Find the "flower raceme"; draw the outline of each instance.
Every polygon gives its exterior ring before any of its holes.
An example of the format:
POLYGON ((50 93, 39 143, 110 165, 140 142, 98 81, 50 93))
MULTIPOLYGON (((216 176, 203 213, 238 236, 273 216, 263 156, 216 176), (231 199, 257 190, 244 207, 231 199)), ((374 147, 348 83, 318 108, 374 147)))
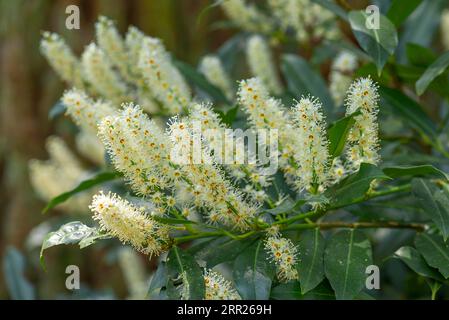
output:
POLYGON ((129 243, 137 250, 145 254, 152 255, 158 255, 166 249, 170 239, 169 234, 169 227, 157 222, 148 216, 141 210, 127 201, 112 193, 104 194, 101 192, 93 197, 92 203, 89 207, 93 213, 93 218, 99 222, 101 230, 106 232, 116 237, 125 244, 129 243))
POLYGON ((232 99, 234 95, 234 91, 232 87, 232 83, 220 60, 217 56, 209 55, 204 57, 201 61, 199 66, 199 70, 206 78, 210 83, 221 89, 228 99, 232 99))
POLYGON ((233 287, 230 281, 226 280, 222 275, 209 269, 210 270, 205 270, 204 278, 205 288, 205 300, 241 300, 241 298, 237 291, 233 287))
POLYGON ((299 279, 298 273, 296 269, 297 257, 297 249, 294 245, 291 240, 281 237, 279 234, 268 236, 265 242, 265 248, 269 255, 268 259, 273 262, 276 266, 277 274, 278 279, 282 282, 286 282, 299 279))

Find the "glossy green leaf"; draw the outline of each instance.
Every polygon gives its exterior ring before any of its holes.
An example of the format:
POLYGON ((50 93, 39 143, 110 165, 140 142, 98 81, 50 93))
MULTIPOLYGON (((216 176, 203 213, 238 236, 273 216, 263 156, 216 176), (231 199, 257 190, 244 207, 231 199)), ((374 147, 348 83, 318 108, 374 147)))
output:
POLYGON ((422 2, 422 0, 393 0, 387 13, 387 16, 393 24, 397 27, 399 27, 422 2))
POLYGON ((35 290, 31 284, 25 276, 25 259, 23 255, 16 249, 12 247, 7 247, 3 259, 3 270, 5 283, 9 294, 11 299, 16 300, 30 300, 35 299, 35 290))
POLYGON ((355 122, 354 116, 358 116, 359 112, 355 112, 337 121, 328 129, 329 147, 329 152, 332 158, 338 157, 343 151, 345 146, 347 137, 351 129, 355 122))
POLYGON ((258 240, 254 244, 243 251, 235 260, 233 270, 233 276, 236 288, 243 299, 260 300, 265 300, 269 298, 273 278, 275 274, 274 265, 269 262, 262 240, 258 240))
POLYGON ((394 257, 399 259, 402 261, 411 269, 416 273, 421 276, 434 279, 440 281, 444 281, 444 279, 439 272, 435 269, 427 265, 426 261, 424 259, 418 251, 412 247, 404 246, 399 249, 395 252, 394 257))
POLYGON ((286 80, 289 91, 298 99, 303 95, 311 95, 318 98, 329 115, 333 112, 334 103, 330 95, 326 84, 321 75, 312 68, 305 59, 299 56, 291 54, 284 54, 281 59, 281 69, 286 80))
POLYGON ((230 102, 219 88, 209 82, 205 77, 205 76, 200 73, 189 65, 183 62, 179 61, 174 61, 174 64, 179 70, 187 80, 209 95, 213 99, 217 102, 221 102, 226 104, 230 104, 230 102))
POLYGON ((81 248, 87 247, 88 245, 93 244, 96 240, 106 238, 110 236, 104 234, 100 234, 96 228, 89 227, 78 221, 74 221, 63 225, 56 231, 48 233, 43 242, 40 253, 40 258, 42 266, 44 267, 44 258, 43 254, 45 250, 51 247, 63 244, 74 244, 78 243, 81 248))
POLYGON ((436 59, 436 56, 432 50, 426 47, 413 43, 407 43, 406 48, 406 53, 409 63, 415 66, 422 67, 426 67, 433 63, 436 59))
POLYGON ((362 232, 357 230, 352 229, 350 230, 343 230, 335 234, 327 240, 324 258, 325 274, 335 292, 337 299, 352 299, 358 295, 365 285, 366 277, 365 271, 367 266, 372 265, 372 252, 370 242, 362 232))
POLYGON ((200 261, 200 260, 206 262, 208 268, 211 268, 221 263, 234 260, 237 256, 253 243, 254 239, 253 238, 249 238, 244 241, 234 240, 228 237, 222 237, 211 241, 205 246, 195 253, 195 258, 200 261))
POLYGON ((219 115, 223 123, 229 126, 233 126, 232 125, 235 120, 237 116, 238 110, 238 105, 234 107, 229 109, 227 112, 223 112, 219 110, 217 112, 219 115))
POLYGON ((369 189, 370 185, 373 180, 380 180, 391 179, 384 174, 382 170, 372 164, 362 163, 360 167, 359 171, 347 177, 338 183, 329 188, 324 194, 331 199, 331 203, 332 207, 341 207, 349 204, 355 200, 364 196, 369 189))
POLYGON ((301 233, 300 239, 298 243, 298 250, 300 253, 298 264, 298 271, 300 276, 301 292, 304 294, 315 288, 324 278, 324 266, 323 261, 324 257, 325 241, 318 228, 314 230, 307 230, 301 233))
POLYGON ((423 110, 422 106, 412 99, 397 90, 381 86, 379 91, 381 98, 381 105, 389 106, 391 110, 400 116, 417 130, 431 138, 436 136, 436 131, 435 124, 423 110))
POLYGON ((448 176, 442 171, 435 167, 431 165, 419 165, 417 166, 402 166, 388 167, 383 169, 383 172, 388 176, 392 178, 409 177, 426 177, 437 178, 447 180, 448 176))
POLYGON ((277 300, 335 300, 335 295, 332 289, 328 284, 322 283, 312 290, 305 294, 302 293, 299 281, 294 281, 283 284, 280 284, 274 287, 271 292, 270 298, 277 300))
POLYGON ((429 66, 416 83, 416 91, 418 95, 422 95, 433 80, 435 79, 445 71, 449 65, 449 52, 445 52, 447 53, 442 54, 438 59, 429 66))
POLYGON ((449 197, 444 190, 439 189, 433 182, 423 179, 414 179, 412 182, 412 192, 415 198, 417 199, 420 206, 428 216, 429 216, 439 229, 446 240, 449 235, 449 197))
POLYGON ((439 272, 443 275, 445 279, 449 279, 449 243, 445 243, 442 237, 434 234, 421 233, 416 235, 415 240, 415 245, 420 254, 421 254, 429 265, 439 270, 439 272))
POLYGON ((167 268, 166 263, 162 261, 159 264, 151 279, 147 294, 147 297, 151 298, 157 291, 166 285, 168 280, 168 272, 167 268))
POLYGON ((398 44, 398 38, 395 26, 393 24, 388 18, 380 14, 379 29, 371 28, 367 28, 367 21, 370 21, 371 16, 364 11, 360 11, 352 11, 348 13, 349 20, 353 33, 362 49, 370 56, 377 67, 378 73, 379 75, 389 56, 393 54, 398 44))
POLYGON ((73 196, 81 192, 89 189, 95 186, 103 183, 109 181, 116 179, 122 176, 120 173, 114 172, 101 172, 93 177, 83 181, 75 188, 67 192, 62 193, 61 195, 57 196, 51 200, 43 210, 43 213, 46 213, 47 211, 64 202, 73 196))
POLYGON ((172 289, 171 296, 173 298, 180 298, 181 292, 185 292, 187 296, 182 297, 185 299, 194 300, 200 300, 204 298, 205 289, 204 280, 201 268, 192 256, 178 247, 177 246, 173 246, 168 255, 167 260, 167 267, 170 285, 172 289), (178 281, 182 281, 183 290, 177 287, 174 287, 174 282, 178 281))

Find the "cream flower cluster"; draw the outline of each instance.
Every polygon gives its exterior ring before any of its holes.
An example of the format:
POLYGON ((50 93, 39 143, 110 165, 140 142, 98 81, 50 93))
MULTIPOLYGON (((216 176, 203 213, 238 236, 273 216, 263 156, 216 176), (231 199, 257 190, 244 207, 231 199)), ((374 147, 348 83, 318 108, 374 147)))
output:
POLYGON ((92 203, 89 207, 93 213, 93 218, 99 222, 101 230, 106 232, 118 238, 124 244, 130 243, 137 251, 150 255, 158 255, 165 250, 170 239, 168 227, 157 222, 148 216, 144 212, 127 201, 112 193, 104 194, 100 192, 93 197, 92 203))
POLYGON ((299 166, 296 176, 300 177, 297 181, 297 188, 300 190, 311 190, 324 189, 328 179, 328 175, 329 153, 328 149, 329 145, 326 135, 326 124, 321 110, 322 106, 318 99, 302 97, 292 111, 294 121, 297 129, 297 134, 296 138, 298 142, 302 147, 300 150, 296 150, 294 157, 299 166))
POLYGON ((261 129, 272 130, 278 130, 279 147, 280 155, 279 164, 288 177, 295 176, 296 170, 296 166, 292 165, 292 160, 296 150, 299 150, 303 147, 296 141, 296 133, 283 105, 280 101, 269 96, 269 93, 258 78, 252 78, 240 82, 238 93, 238 100, 244 111, 247 115, 252 128, 255 130, 261 129))
POLYGON ((148 86, 152 91, 157 99, 166 107, 170 114, 175 114, 180 113, 186 109, 191 99, 191 92, 182 76, 172 63, 170 58, 164 47, 159 39, 151 38, 148 37, 143 40, 142 47, 139 59, 139 64, 148 86))
POLYGON ((273 13, 281 27, 285 31, 293 30, 298 41, 303 42, 311 40, 326 39, 335 39, 339 34, 335 15, 330 11, 317 4, 310 0, 268 0, 269 7, 273 13))
POLYGON ((73 86, 80 88, 84 88, 83 80, 81 74, 80 62, 70 48, 60 36, 54 33, 44 32, 40 47, 41 51, 53 68, 60 76, 64 81, 73 86))
POLYGON ((251 71, 254 76, 260 79, 269 91, 275 94, 279 94, 282 92, 282 88, 281 83, 274 64, 270 49, 263 37, 258 35, 254 35, 249 39, 246 50, 246 57, 251 71))
POLYGON ((358 170, 362 162, 376 164, 380 161, 380 156, 378 152, 379 147, 378 128, 377 118, 379 97, 376 84, 369 78, 360 78, 352 83, 349 89, 346 101, 346 114, 348 115, 360 110, 360 114, 355 117, 356 121, 348 136, 347 142, 348 146, 346 156, 349 163, 350 170, 354 171, 358 170))
POLYGON ((265 242, 265 248, 269 255, 268 259, 272 261, 276 266, 278 279, 282 282, 286 282, 299 279, 297 268, 296 270, 297 256, 297 249, 294 245, 290 239, 284 238, 278 235, 274 235, 267 238, 265 242))
POLYGON ((122 172, 131 185, 135 192, 142 196, 153 195, 153 199, 156 203, 160 202, 157 191, 166 189, 172 187, 172 179, 175 179, 176 171, 170 167, 169 161, 170 155, 170 144, 163 132, 140 108, 131 104, 125 104, 123 110, 117 115, 105 117, 99 125, 99 135, 107 150, 111 157, 114 164, 118 171, 122 172))
POLYGON ((247 31, 269 33, 272 29, 272 24, 269 17, 265 15, 252 4, 247 3, 245 0, 223 0, 220 4, 227 16, 238 26, 243 29, 247 31))
POLYGON ((349 51, 340 52, 333 62, 331 67, 330 80, 330 92, 335 102, 336 106, 340 106, 344 101, 344 95, 350 86, 352 79, 352 74, 355 70, 357 66, 357 57, 349 51))
POLYGON ((98 47, 95 43, 90 43, 84 52, 81 59, 83 68, 83 73, 92 87, 103 96, 119 103, 126 100, 127 89, 126 84, 113 69, 113 66, 109 59, 103 50, 98 47))
POLYGON ((96 37, 97 43, 92 43, 86 47, 79 61, 60 37, 55 34, 45 33, 41 43, 41 50, 53 67, 62 78, 71 85, 79 89, 83 89, 91 96, 108 100, 118 106, 121 102, 136 101, 146 111, 153 114, 163 111, 173 115, 183 110, 191 99, 190 89, 181 75, 174 65, 160 40, 148 37, 135 27, 130 27, 124 40, 118 31, 113 21, 105 17, 100 17, 96 25, 96 37), (155 63, 148 67, 147 63, 140 64, 142 54, 146 63, 150 59, 155 63), (146 50, 150 52, 142 52, 146 50))
POLYGON ((222 275, 209 269, 210 270, 205 270, 204 278, 205 290, 205 300, 241 300, 241 297, 232 285, 230 281, 226 280, 222 275))
POLYGON ((255 216, 257 207, 249 201, 245 201, 244 197, 226 178, 224 172, 216 165, 211 156, 209 148, 203 145, 198 149, 193 151, 192 147, 198 140, 197 135, 200 133, 195 133, 190 123, 175 118, 170 125, 168 131, 171 141, 176 151, 176 155, 183 158, 179 167, 183 177, 190 184, 190 191, 194 198, 194 206, 206 208, 208 218, 211 223, 221 223, 239 230, 247 230, 255 216))
POLYGON ((244 154, 244 148, 237 147, 244 144, 243 138, 236 135, 234 131, 222 123, 217 113, 213 111, 210 105, 206 104, 194 104, 190 107, 189 120, 193 125, 200 126, 202 136, 204 137, 204 141, 213 152, 216 162, 223 165, 227 172, 237 181, 243 180, 249 183, 244 190, 248 194, 257 201, 263 202, 267 195, 262 189, 270 186, 270 176, 264 175, 255 158, 244 154), (238 160, 247 161, 243 164, 238 160))
POLYGON ((234 92, 231 81, 220 60, 217 56, 212 55, 208 55, 203 57, 201 61, 199 66, 199 70, 206 78, 209 82, 219 88, 225 95, 229 99, 233 99, 234 92))
MULTIPOLYGON (((43 200, 48 201, 64 192, 72 189, 78 185, 82 180, 88 176, 88 172, 83 168, 77 158, 70 150, 63 140, 55 136, 48 137, 46 147, 51 159, 45 161, 33 159, 29 163, 30 180, 34 190, 43 200)), ((61 208, 70 212, 83 212, 87 207, 90 201, 91 193, 81 193, 73 197, 66 202, 61 204, 61 208)))

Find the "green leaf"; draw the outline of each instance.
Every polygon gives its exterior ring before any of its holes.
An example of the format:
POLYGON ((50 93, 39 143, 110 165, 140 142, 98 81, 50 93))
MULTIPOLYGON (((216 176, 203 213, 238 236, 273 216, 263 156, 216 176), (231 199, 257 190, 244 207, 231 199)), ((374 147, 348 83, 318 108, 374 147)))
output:
POLYGON ((409 63, 415 66, 422 67, 426 67, 433 63, 436 60, 436 56, 432 50, 426 47, 417 44, 411 43, 407 43, 406 46, 406 53, 409 63))
POLYGON ((422 179, 414 179, 412 182, 412 192, 415 198, 417 199, 420 206, 436 225, 443 235, 444 239, 447 239, 449 235, 449 198, 447 194, 430 181, 422 179))
POLYGON ((299 207, 307 202, 307 200, 305 199, 301 199, 297 201, 294 201, 290 198, 286 198, 283 202, 278 205, 277 207, 269 209, 263 209, 263 212, 266 212, 275 215, 286 213, 288 213, 299 208, 301 208, 299 207))
POLYGON ((366 24, 370 17, 365 11, 361 10, 362 11, 352 11, 348 13, 349 20, 353 33, 362 49, 370 56, 377 67, 379 76, 389 56, 393 54, 398 44, 398 36, 395 27, 387 17, 380 14, 379 29, 368 29, 366 24))
POLYGON ((8 247, 5 252, 3 259, 3 268, 5 283, 9 293, 11 299, 16 300, 30 300, 35 299, 35 291, 33 287, 30 282, 26 279, 25 274, 25 259, 23 255, 17 250, 13 247, 8 247))
POLYGON ((267 300, 270 296, 270 290, 275 272, 274 265, 269 262, 267 258, 267 254, 264 249, 263 241, 258 239, 254 244, 243 251, 237 258, 234 263, 233 276, 236 287, 239 293, 243 299, 260 300, 267 300))
POLYGON ((67 108, 65 104, 63 102, 59 100, 50 110, 48 116, 50 120, 56 119, 59 116, 64 114, 67 108))
POLYGON ((212 84, 200 73, 192 67, 185 63, 180 61, 174 60, 173 62, 175 66, 176 66, 186 79, 208 94, 209 96, 217 102, 221 102, 226 104, 230 104, 230 102, 219 88, 212 84))
POLYGON ((442 54, 438 59, 429 66, 416 83, 416 91, 418 95, 422 95, 432 81, 444 72, 449 65, 449 52, 445 52, 447 53, 442 54))
POLYGON ((236 106, 228 110, 226 113, 219 110, 216 111, 219 115, 221 119, 222 123, 223 123, 229 126, 233 126, 232 125, 237 116, 238 110, 238 105, 236 105, 236 106))
POLYGON ((327 242, 324 258, 325 274, 335 292, 337 299, 352 299, 357 296, 365 285, 366 275, 365 273, 366 267, 372 264, 372 256, 371 245, 369 241, 363 233, 357 230, 352 229, 341 231, 333 235, 327 242))
MULTIPOLYGON (((195 260, 193 256, 182 250, 176 246, 173 246, 168 255, 167 260, 167 266, 169 281, 175 282, 181 280, 182 280, 182 285, 186 291, 187 297, 182 297, 191 300, 200 300, 204 298, 205 289, 204 280, 201 268, 195 260)), ((172 293, 172 297, 176 296, 179 298, 180 292, 182 291, 175 287, 172 293)))
POLYGON ((438 271, 428 266, 426 262, 417 250, 412 247, 404 246, 399 249, 395 252, 394 257, 399 259, 402 261, 411 269, 416 273, 421 276, 434 279, 440 281, 444 281, 444 279, 438 271))
POLYGON ((334 104, 327 88, 327 86, 321 75, 312 68, 304 58, 291 54, 284 54, 281 59, 281 69, 286 80, 289 91, 297 98, 299 98, 303 95, 311 95, 320 99, 320 100, 328 115, 333 112, 334 104))
POLYGON ((415 245, 417 249, 431 267, 438 269, 445 279, 449 279, 449 244, 444 242, 442 237, 425 233, 421 233, 416 235, 415 240, 415 245))
POLYGON ((64 202, 73 196, 81 192, 108 181, 116 179, 122 176, 120 173, 114 172, 101 172, 93 177, 83 181, 75 188, 67 192, 65 192, 58 196, 50 200, 46 207, 43 209, 43 213, 46 213, 47 211, 64 202))
POLYGON ((44 258, 43 254, 45 250, 51 247, 63 244, 72 244, 79 243, 80 247, 83 248, 89 245, 94 243, 97 239, 109 237, 108 235, 103 234, 99 234, 96 228, 89 227, 78 221, 74 221, 63 225, 56 231, 48 233, 44 239, 41 249, 40 254, 40 260, 43 267, 45 268, 44 262, 44 258))
POLYGON ((448 176, 442 171, 435 167, 431 165, 420 165, 416 166, 402 166, 388 167, 383 169, 383 172, 388 176, 392 178, 409 177, 407 176, 414 177, 428 177, 437 178, 441 179, 448 180, 448 176))
POLYGON ((329 145, 329 152, 332 158, 338 157, 343 151, 345 146, 347 137, 351 129, 355 122, 354 117, 361 113, 357 111, 337 121, 328 129, 329 145))
POLYGON ((316 3, 327 9, 332 12, 343 20, 348 21, 348 17, 346 11, 341 7, 335 3, 329 0, 312 0, 312 2, 316 3))
POLYGON ((371 164, 362 163, 358 172, 352 174, 341 181, 337 184, 332 186, 325 192, 325 196, 331 199, 331 204, 333 208, 345 206, 357 199, 364 196, 369 189, 372 181, 377 179, 378 180, 391 179, 383 173, 379 168, 371 164))
POLYGON ((422 0, 393 0, 387 13, 387 16, 394 25, 398 27, 405 21, 414 10, 421 4, 422 0))
POLYGON ((287 283, 278 285, 272 289, 270 297, 271 299, 280 300, 335 300, 335 295, 331 287, 326 283, 328 282, 323 282, 314 289, 305 294, 302 294, 300 285, 301 284, 297 281, 287 283))
POLYGON ((430 138, 436 137, 436 129, 434 123, 424 111, 421 105, 420 105, 414 100, 397 90, 381 86, 380 88, 381 104, 390 107, 391 110, 401 116, 405 121, 409 122, 412 126, 423 134, 428 136, 430 138))
POLYGON ((324 278, 324 266, 323 262, 325 245, 324 239, 318 228, 314 230, 307 230, 302 233, 298 245, 298 250, 300 253, 300 258, 298 262, 298 271, 300 276, 301 292, 304 294, 315 288, 324 278))
POLYGON ((195 258, 202 261, 206 262, 208 268, 211 268, 221 263, 234 260, 237 256, 253 243, 254 238, 249 238, 244 241, 234 240, 230 238, 226 237, 222 237, 211 241, 204 247, 195 253, 195 258))
POLYGON ((168 273, 167 269, 166 264, 165 262, 161 261, 158 266, 155 273, 153 275, 148 289, 147 296, 149 298, 151 298, 156 290, 160 289, 165 286, 168 280, 168 273))

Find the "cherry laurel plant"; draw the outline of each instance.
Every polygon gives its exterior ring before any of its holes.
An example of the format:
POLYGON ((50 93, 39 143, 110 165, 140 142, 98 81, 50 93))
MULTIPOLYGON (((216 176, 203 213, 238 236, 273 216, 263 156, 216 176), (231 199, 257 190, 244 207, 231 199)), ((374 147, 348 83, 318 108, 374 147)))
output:
MULTIPOLYGON (((220 3, 231 24, 243 30, 227 42, 217 53, 204 56, 196 69, 172 58, 161 40, 149 36, 131 26, 123 38, 110 18, 100 17, 95 26, 96 42, 89 43, 79 59, 59 35, 44 32, 40 50, 68 87, 52 113, 64 112, 79 129, 75 139, 79 158, 59 137, 50 137, 48 143, 49 161, 33 160, 30 164, 31 179, 38 194, 49 203, 46 210, 58 205, 67 212, 90 212, 92 216, 62 226, 45 238, 41 253, 51 246, 78 242, 81 248, 112 238, 159 262, 146 297, 177 299, 291 299, 317 298, 358 299, 381 296, 376 270, 382 272, 386 260, 397 259, 428 280, 433 299, 449 276, 449 248, 446 240, 449 234, 449 189, 443 167, 449 162, 444 135, 447 119, 436 125, 427 115, 410 86, 410 77, 395 74, 395 62, 387 60, 389 53, 378 56, 366 48, 397 40, 395 25, 382 15, 381 26, 385 31, 379 39, 366 29, 366 38, 353 40, 338 27, 345 23, 356 29, 360 12, 337 6, 331 11, 311 1, 268 0, 262 7, 242 0, 228 0, 220 3), (268 152, 248 152, 248 140, 238 132, 258 136, 256 149, 268 152), (243 55, 247 68, 235 69, 239 53, 243 55), (319 73, 319 65, 329 66, 330 72, 319 73), (287 46, 290 53, 278 54, 287 46), (261 138, 259 133, 266 133, 270 138, 261 138), (292 54, 293 43, 299 50, 292 54)), ((416 45, 407 47, 411 70, 426 72, 426 62, 413 68, 413 59, 426 49, 416 45)), ((415 79, 419 96, 427 87, 418 73, 415 79)), ((448 96, 435 85, 433 94, 448 96)), ((448 80, 438 74, 441 84, 448 80)))

